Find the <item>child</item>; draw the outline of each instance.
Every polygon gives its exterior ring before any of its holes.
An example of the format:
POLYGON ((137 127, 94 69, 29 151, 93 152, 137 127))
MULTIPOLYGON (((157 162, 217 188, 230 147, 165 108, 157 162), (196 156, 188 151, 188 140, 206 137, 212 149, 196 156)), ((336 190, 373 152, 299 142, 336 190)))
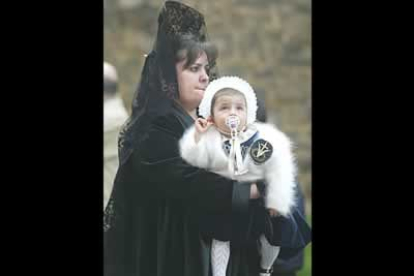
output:
MULTIPOLYGON (((296 169, 291 149, 291 143, 287 136, 270 124, 256 122, 257 98, 251 86, 245 81, 237 77, 222 77, 210 83, 206 90, 199 108, 200 115, 206 119, 200 118, 196 120, 195 125, 189 128, 184 134, 179 143, 182 158, 192 165, 212 171, 223 176, 243 182, 252 182, 265 179, 266 184, 266 206, 272 216, 279 215, 288 216, 292 207, 295 205, 294 195, 296 169)), ((213 276, 225 276, 230 253, 230 245, 228 241, 213 240, 212 247, 212 260, 213 276)), ((260 238, 261 244, 261 275, 270 275, 272 265, 280 251, 280 247, 270 245, 263 234, 260 238)))

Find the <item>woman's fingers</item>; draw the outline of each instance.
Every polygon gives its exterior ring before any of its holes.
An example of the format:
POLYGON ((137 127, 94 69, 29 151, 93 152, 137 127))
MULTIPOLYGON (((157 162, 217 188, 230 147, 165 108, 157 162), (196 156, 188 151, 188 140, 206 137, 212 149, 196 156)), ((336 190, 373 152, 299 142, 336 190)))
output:
POLYGON ((278 215, 278 212, 274 209, 270 209, 272 208, 268 209, 269 213, 271 217, 274 217, 278 215))

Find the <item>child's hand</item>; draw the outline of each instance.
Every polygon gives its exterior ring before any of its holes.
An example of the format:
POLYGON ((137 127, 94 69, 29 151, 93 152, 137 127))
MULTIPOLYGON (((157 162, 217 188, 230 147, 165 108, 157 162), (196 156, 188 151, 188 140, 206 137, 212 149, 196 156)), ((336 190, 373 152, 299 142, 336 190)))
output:
POLYGON ((271 217, 275 217, 279 214, 278 213, 275 209, 269 208, 268 210, 271 217))
POLYGON ((195 122, 196 131, 199 133, 203 133, 206 132, 213 123, 212 124, 211 120, 207 120, 202 118, 198 118, 195 122))
POLYGON ((200 140, 200 134, 206 132, 208 129, 213 123, 210 117, 208 120, 206 120, 202 118, 198 118, 195 122, 195 127, 196 131, 194 133, 194 138, 196 143, 198 143, 200 140))

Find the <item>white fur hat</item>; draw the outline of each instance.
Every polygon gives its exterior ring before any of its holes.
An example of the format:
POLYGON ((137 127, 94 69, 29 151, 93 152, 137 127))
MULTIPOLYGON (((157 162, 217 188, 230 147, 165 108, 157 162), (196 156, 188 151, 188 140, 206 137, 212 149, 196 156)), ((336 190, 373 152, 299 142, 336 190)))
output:
POLYGON ((245 97, 247 105, 247 124, 251 124, 256 120, 257 104, 257 100, 256 95, 253 89, 248 82, 238 77, 234 76, 223 76, 211 82, 207 87, 205 91, 204 96, 200 104, 199 109, 199 114, 205 118, 209 117, 210 115, 212 99, 217 92, 223 89, 228 88, 241 92, 245 97))

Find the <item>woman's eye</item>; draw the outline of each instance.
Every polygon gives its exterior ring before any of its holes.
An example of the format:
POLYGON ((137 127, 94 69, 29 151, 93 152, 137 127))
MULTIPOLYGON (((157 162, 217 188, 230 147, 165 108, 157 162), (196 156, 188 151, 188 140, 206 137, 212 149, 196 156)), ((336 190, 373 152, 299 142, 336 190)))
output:
POLYGON ((197 72, 198 68, 197 66, 193 66, 195 67, 190 67, 190 71, 193 72, 197 72))

